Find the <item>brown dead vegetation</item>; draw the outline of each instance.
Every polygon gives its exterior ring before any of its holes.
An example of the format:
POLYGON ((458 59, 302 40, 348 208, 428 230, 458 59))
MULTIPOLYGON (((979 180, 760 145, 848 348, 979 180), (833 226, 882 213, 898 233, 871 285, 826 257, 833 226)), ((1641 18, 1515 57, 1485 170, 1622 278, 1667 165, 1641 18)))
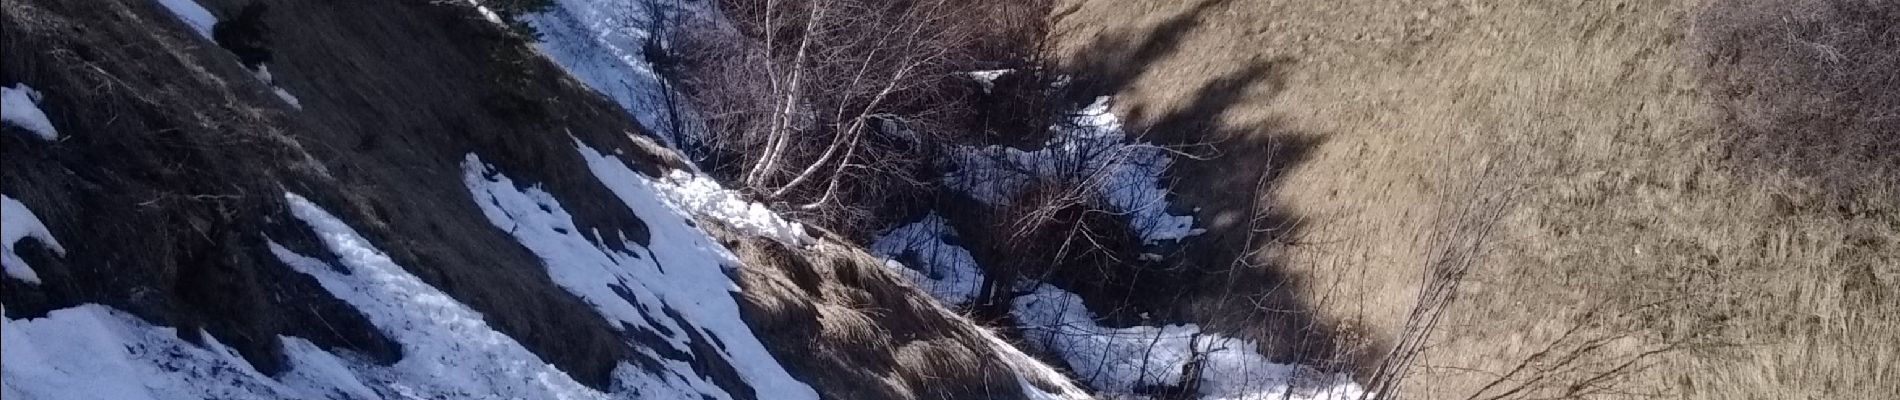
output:
MULTIPOLYGON (((774 355, 828 398, 899 399, 1021 399, 1024 395, 1012 358, 997 352, 976 325, 945 308, 899 276, 886 270, 882 261, 851 244, 828 240, 798 249, 767 239, 725 233, 713 230, 740 257, 744 266, 736 272, 742 290, 741 310, 774 355)), ((1043 382, 1031 374, 1028 383, 1055 392, 1067 382, 1043 382)))
MULTIPOLYGON (((914 213, 933 198, 938 155, 946 145, 975 142, 968 132, 1014 132, 1035 130, 1033 124, 971 131, 969 127, 1004 123, 1035 124, 1044 121, 1000 115, 1039 115, 1042 108, 990 107, 1002 94, 986 93, 965 72, 990 69, 1017 69, 1020 76, 1041 77, 1040 51, 1046 2, 995 1, 976 4, 939 0, 888 2, 856 0, 731 0, 718 2, 733 26, 690 26, 680 35, 682 67, 677 78, 691 105, 705 118, 708 135, 704 164, 717 176, 803 218, 842 229, 845 234, 861 239, 888 222, 914 213)), ((1037 88, 1048 86, 1031 83, 1016 87, 1037 88)))
MULTIPOLYGON (((1280 289, 1291 282, 1269 266, 1187 254, 1255 253, 1255 247, 1289 231, 1283 214, 1263 206, 1225 240, 1148 246, 1136 236, 1127 215, 1109 210, 1087 173, 1094 165, 1071 165, 1076 173, 1037 183, 1006 205, 990 208, 936 189, 937 165, 947 144, 1042 146, 1048 131, 1082 100, 1133 78, 1133 68, 1108 76, 1084 69, 1074 86, 1052 88, 1058 70, 1047 66, 1050 8, 1042 2, 957 4, 927 1, 884 4, 818 0, 806 2, 732 1, 720 3, 739 28, 729 32, 706 27, 687 31, 683 85, 697 110, 708 117, 714 147, 709 169, 769 200, 803 210, 806 219, 845 229, 847 237, 865 241, 872 232, 933 206, 948 217, 989 275, 971 311, 979 320, 1004 324, 1019 279, 1052 283, 1078 293, 1113 325, 1202 322, 1227 335, 1257 340, 1269 354, 1290 362, 1311 362, 1331 371, 1352 368, 1336 336, 1360 336, 1308 317, 1307 306, 1280 289), (960 73, 991 68, 1014 68, 985 91, 960 73), (803 180, 813 171, 817 182, 846 183, 832 190, 803 180), (901 75, 908 64, 920 67, 916 75, 901 75)), ((1253 61, 1248 68, 1198 88, 1194 109, 1136 118, 1197 124, 1221 115, 1254 84, 1276 79, 1276 65, 1253 61)), ((1168 51, 1167 42, 1131 36, 1100 42, 1100 64, 1134 68, 1168 51)), ((1263 153, 1291 165, 1306 142, 1266 143, 1242 138, 1248 156, 1263 153)), ((1258 193, 1284 166, 1231 174, 1258 193)), ((1099 162, 1116 154, 1076 157, 1080 163, 1099 162)), ((1174 29, 1191 28, 1194 19, 1184 15, 1174 29)), ((1200 2, 1196 10, 1212 10, 1224 2, 1200 2)), ((1179 38, 1180 30, 1160 36, 1179 38)))
POLYGON ((948 214, 962 242, 986 273, 970 311, 979 320, 1005 323, 1022 282, 1050 283, 1081 296, 1096 313, 1126 325, 1140 324, 1138 316, 1158 308, 1158 303, 1179 297, 1182 286, 1163 284, 1183 278, 1163 271, 1161 263, 1142 261, 1143 243, 1126 215, 1113 211, 1092 185, 1080 179, 1055 179, 1031 183, 1006 203, 988 207, 972 207, 948 214))
POLYGON ((1900 3, 1877 1, 1804 0, 1796 1, 1727 0, 1711 2, 1694 21, 1695 46, 1705 64, 1701 73, 1722 116, 1724 140, 1728 141, 1734 157, 1753 170, 1769 173, 1785 170, 1824 181, 1830 190, 1846 196, 1900 179, 1900 118, 1900 58, 1900 3))
POLYGON ((1176 189, 1210 227, 1209 240, 1242 235, 1254 201, 1291 216, 1272 250, 1245 258, 1287 272, 1286 287, 1314 320, 1365 328, 1378 355, 1405 343, 1418 293, 1427 293, 1440 221, 1470 204, 1471 164, 1488 160, 1502 171, 1497 188, 1516 194, 1493 230, 1488 249, 1470 269, 1399 392, 1409 398, 1502 399, 1667 397, 1697 399, 1886 398, 1896 383, 1894 302, 1900 223, 1891 177, 1891 148, 1892 77, 1892 1, 1663 1, 1499 4, 1423 2, 1238 0, 1214 5, 1161 1, 1070 1, 1059 29, 1065 61, 1103 67, 1132 126, 1162 135, 1188 134, 1216 140, 1209 158, 1178 163, 1176 189), (1201 91, 1257 60, 1286 59, 1277 78, 1194 119, 1140 118, 1142 114, 1171 116, 1203 106, 1201 91), (1278 169, 1269 192, 1241 195, 1235 172, 1278 169), (1250 150, 1256 142, 1294 143, 1317 137, 1292 160, 1250 150), (1126 52, 1138 67, 1098 61, 1102 42, 1141 43, 1126 52))

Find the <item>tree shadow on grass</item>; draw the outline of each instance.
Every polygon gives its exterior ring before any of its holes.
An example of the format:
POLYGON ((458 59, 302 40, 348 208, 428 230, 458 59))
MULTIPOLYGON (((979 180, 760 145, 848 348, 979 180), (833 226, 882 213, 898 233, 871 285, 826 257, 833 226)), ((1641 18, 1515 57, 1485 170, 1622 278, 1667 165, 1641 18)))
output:
MULTIPOLYGON (((1245 123, 1230 123, 1240 112, 1252 116, 1286 89, 1291 59, 1252 60, 1223 75, 1206 80, 1175 104, 1120 103, 1127 131, 1140 133, 1142 139, 1180 151, 1168 173, 1177 213, 1194 215, 1196 227, 1207 231, 1170 247, 1164 269, 1152 273, 1174 278, 1142 280, 1145 286, 1124 288, 1116 299, 1091 299, 1090 305, 1118 303, 1102 312, 1111 324, 1197 323, 1214 333, 1257 341, 1261 352, 1277 361, 1312 365, 1328 370, 1349 370, 1354 368, 1345 349, 1364 343, 1344 343, 1345 331, 1315 314, 1316 307, 1299 295, 1303 282, 1283 270, 1284 260, 1271 250, 1310 221, 1270 202, 1268 194, 1290 168, 1306 160, 1324 139, 1321 135, 1289 129, 1280 117, 1253 118, 1245 123), (1158 321, 1140 322, 1132 311, 1153 312, 1158 321)), ((1066 95, 1072 104, 1123 91, 1166 58, 1179 56, 1183 45, 1203 23, 1203 17, 1228 5, 1230 0, 1206 0, 1147 29, 1131 29, 1099 34, 1065 63, 1077 80, 1066 95)))
POLYGON ((1077 57, 1066 61, 1063 67, 1079 77, 1071 87, 1075 100, 1116 93, 1149 71, 1149 67, 1179 52, 1181 43, 1200 27, 1205 14, 1229 4, 1233 0, 1203 0, 1181 13, 1170 17, 1150 29, 1125 29, 1098 35, 1076 50, 1077 57))

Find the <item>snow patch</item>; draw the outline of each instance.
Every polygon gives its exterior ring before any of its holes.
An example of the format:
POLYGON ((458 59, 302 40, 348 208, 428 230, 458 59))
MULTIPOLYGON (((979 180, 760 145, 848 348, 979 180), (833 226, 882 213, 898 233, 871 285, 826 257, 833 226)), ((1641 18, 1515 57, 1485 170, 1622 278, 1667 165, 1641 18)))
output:
POLYGON ((556 0, 556 6, 550 11, 517 17, 538 31, 541 40, 535 44, 547 57, 561 66, 582 83, 612 100, 626 110, 643 126, 662 134, 658 135, 675 149, 687 150, 699 147, 698 132, 703 130, 680 94, 672 89, 649 61, 650 42, 655 43, 656 29, 666 29, 663 22, 655 19, 697 14, 712 14, 702 2, 687 4, 672 0, 556 0))
MULTIPOLYGON (((357 365, 354 371, 375 385, 390 388, 405 398, 487 398, 602 399, 608 396, 578 383, 567 374, 546 363, 511 338, 491 328, 478 313, 407 272, 340 219, 298 195, 284 195, 294 216, 309 226, 340 262, 335 265, 293 252, 272 241, 269 249, 292 269, 315 278, 331 294, 356 308, 383 332, 403 347, 403 358, 391 366, 357 365)), ((320 358, 301 360, 313 364, 324 363, 320 358)), ((623 363, 618 369, 631 368, 623 363)))
POLYGON ((961 322, 975 326, 979 334, 1011 369, 1028 398, 1032 400, 1071 400, 1094 399, 1086 391, 1076 385, 1065 375, 1037 359, 1023 352, 1014 345, 1000 338, 996 333, 967 320, 961 322), (1051 387, 1046 389, 1030 381, 1031 377, 1051 387))
POLYGON ((1015 72, 1015 69, 999 69, 995 70, 984 70, 965 72, 964 74, 979 84, 984 93, 991 93, 994 87, 994 81, 1004 75, 1015 72))
POLYGON ((318 393, 335 394, 344 399, 376 399, 381 397, 358 378, 350 365, 359 365, 363 363, 346 361, 302 338, 284 336, 280 338, 288 365, 288 369, 279 379, 289 386, 306 389, 305 393, 318 393))
MULTIPOLYGON (((488 7, 477 4, 476 9, 486 20, 494 24, 506 26, 507 24, 501 16, 488 7)), ((475 0, 471 0, 472 4, 475 0)))
POLYGON ((787 244, 800 245, 812 242, 811 238, 805 233, 802 224, 784 219, 762 204, 746 200, 738 192, 725 189, 715 180, 707 176, 680 170, 672 170, 663 180, 654 185, 665 198, 692 214, 713 219, 744 233, 770 238, 787 244))
POLYGON ((45 318, 15 320, 0 316, 0 349, 5 398, 59 400, 158 400, 200 398, 287 399, 308 398, 260 374, 207 334, 204 348, 180 340, 175 329, 153 326, 125 313, 101 305, 89 304, 50 312, 45 318))
POLYGON ((1193 228, 1193 217, 1173 215, 1168 212, 1167 192, 1161 179, 1172 161, 1167 150, 1154 145, 1130 141, 1124 134, 1120 120, 1109 110, 1109 97, 1104 96, 1071 118, 1069 122, 1051 128, 1057 133, 1042 149, 1030 151, 1004 146, 964 147, 952 152, 951 158, 956 170, 945 176, 946 184, 988 205, 1004 205, 1029 185, 1039 181, 1079 182, 1097 190, 1116 211, 1125 213, 1142 238, 1148 243, 1185 238, 1201 232, 1193 228))
MULTIPOLYGON (((616 160, 589 160, 602 173, 616 178, 601 178, 645 222, 651 234, 650 246, 632 242, 621 235, 594 231, 585 236, 558 201, 538 187, 523 189, 471 153, 464 161, 464 182, 491 224, 506 231, 543 259, 550 277, 563 288, 589 302, 601 316, 626 330, 638 330, 663 338, 670 351, 649 354, 684 354, 727 360, 757 392, 781 399, 817 399, 816 392, 794 379, 768 351, 741 318, 734 295, 739 289, 724 272, 725 265, 737 263, 731 254, 690 224, 679 208, 657 201, 667 187, 643 178, 624 179, 624 173, 634 173, 616 160), (714 337, 723 349, 717 354, 697 354, 689 341, 700 340, 692 332, 714 337), (597 242, 611 240, 628 251, 622 252, 597 242)), ((725 391, 696 371, 690 360, 658 357, 668 370, 654 372, 643 385, 643 396, 667 393, 682 398, 716 394, 716 398, 731 398, 725 391)), ((577 149, 584 154, 599 154, 583 146, 577 149)))
POLYGON ((58 254, 63 256, 66 251, 53 236, 41 220, 21 202, 13 198, 0 195, 0 266, 6 275, 33 284, 42 283, 36 272, 23 258, 16 253, 18 243, 27 238, 35 239, 58 254))
POLYGON ((273 86, 272 89, 273 93, 280 99, 295 109, 301 110, 302 108, 300 100, 280 87, 273 86))
MULTIPOLYGON (((184 22, 202 37, 208 41, 216 42, 212 35, 213 29, 219 21, 213 14, 194 0, 156 0, 175 16, 184 22)), ((267 65, 260 65, 254 69, 248 68, 258 80, 269 86, 273 94, 296 110, 302 109, 300 100, 285 90, 275 84, 274 78, 267 65)))
POLYGON ((1145 389, 1191 384, 1198 387, 1203 399, 1240 399, 1341 400, 1361 398, 1364 391, 1348 377, 1340 374, 1322 374, 1301 366, 1275 363, 1257 352, 1256 343, 1203 332, 1194 324, 1109 328, 1098 325, 1079 296, 1044 284, 1033 292, 1015 299, 1013 314, 1027 340, 1043 350, 1061 357, 1077 375, 1099 390, 1123 393, 1137 393, 1145 389), (1184 376, 1199 381, 1183 382, 1184 376))
POLYGON ((660 180, 651 179, 628 168, 624 162, 610 154, 598 151, 576 141, 576 145, 593 174, 631 206, 638 202, 652 202, 647 198, 664 199, 668 203, 665 207, 675 210, 682 216, 696 216, 710 219, 745 234, 769 238, 790 245, 804 245, 814 241, 805 232, 802 224, 785 219, 761 204, 749 201, 736 191, 727 190, 712 178, 687 171, 673 170, 660 180))
POLYGON ((6 368, 0 374, 0 396, 9 399, 86 400, 257 399, 384 399, 355 376, 355 370, 369 368, 365 362, 345 361, 301 338, 282 337, 288 368, 277 380, 258 372, 233 350, 202 331, 197 333, 205 343, 199 346, 181 339, 175 328, 155 326, 119 310, 94 303, 53 311, 43 318, 16 320, 0 316, 0 344, 6 368))
MULTIPOLYGON (((1292 400, 1342 400, 1359 398, 1364 391, 1346 375, 1319 373, 1303 366, 1275 363, 1258 352, 1256 343, 1204 332, 1192 324, 1111 328, 1100 326, 1078 295, 1044 284, 1030 288, 1031 282, 1017 283, 1031 293, 1014 298, 1011 313, 1025 339, 1038 349, 1061 358, 1083 381, 1099 391, 1129 394, 1182 385, 1184 375, 1195 376, 1200 398, 1247 400, 1285 399, 1292 400)), ((948 304, 965 304, 973 298, 982 278, 979 266, 955 242, 941 218, 933 215, 880 236, 872 249, 887 259, 908 254, 924 266, 916 271, 892 260, 886 264, 948 304), (930 268, 969 270, 950 274, 969 278, 934 277, 930 268), (945 284, 958 279, 970 280, 968 285, 945 284)), ((1066 377, 1028 356, 986 330, 984 336, 1019 375, 1039 376, 1043 382, 1068 382, 1066 377)), ((1073 398, 1037 389, 1025 379, 1025 389, 1031 398, 1073 398)))
POLYGON ((281 100, 295 109, 300 110, 302 109, 301 103, 299 99, 282 88, 276 85, 273 74, 270 71, 269 66, 260 64, 255 70, 252 70, 253 74, 261 81, 271 86, 272 92, 281 100))
POLYGON ((22 82, 12 87, 0 87, 0 122, 16 126, 33 133, 42 140, 52 141, 58 139, 59 134, 39 105, 42 100, 42 94, 22 82))
POLYGON ((984 278, 984 273, 969 251, 959 245, 954 232, 945 219, 933 213, 919 221, 901 226, 877 237, 869 248, 873 253, 888 260, 887 265, 927 291, 935 298, 945 303, 957 306, 967 305, 979 294, 984 278), (898 264, 898 259, 912 260, 912 264, 898 264))
POLYGON ((218 20, 212 13, 194 0, 157 0, 159 4, 185 23, 204 39, 212 41, 212 30, 218 20))

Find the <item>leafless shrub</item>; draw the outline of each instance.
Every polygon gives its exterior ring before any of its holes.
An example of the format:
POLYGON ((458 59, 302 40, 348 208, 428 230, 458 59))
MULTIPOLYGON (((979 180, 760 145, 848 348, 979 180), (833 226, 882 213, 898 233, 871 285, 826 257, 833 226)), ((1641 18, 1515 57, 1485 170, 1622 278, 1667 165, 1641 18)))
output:
POLYGON ((1017 374, 1014 359, 999 353, 974 324, 948 311, 889 272, 882 262, 856 247, 827 239, 817 245, 795 248, 768 239, 729 234, 715 229, 712 233, 730 245, 745 267, 737 269, 737 280, 742 289, 739 308, 774 354, 802 379, 812 382, 827 398, 862 399, 911 398, 954 399, 981 398, 1022 399, 1024 383, 1050 390, 1068 385, 1017 374))
POLYGON ((1531 347, 1528 355, 1508 362, 1506 369, 1488 373, 1490 377, 1480 387, 1464 395, 1466 400, 1625 398, 1647 398, 1660 397, 1668 393, 1642 384, 1646 375, 1654 374, 1665 365, 1668 356, 1676 353, 1722 346, 1703 333, 1655 338, 1640 327, 1643 312, 1671 306, 1672 299, 1631 308, 1622 308, 1605 301, 1588 306, 1553 338, 1531 347))
POLYGON ((985 280, 975 301, 975 312, 981 319, 995 319, 1006 313, 1018 293, 1014 292, 1018 281, 1053 283, 1094 302, 1091 310, 1134 309, 1132 295, 1148 293, 1160 293, 1171 285, 1161 284, 1159 274, 1140 261, 1143 243, 1126 216, 1113 210, 1088 180, 1046 179, 1030 184, 1008 202, 991 207, 975 218, 976 224, 966 224, 966 243, 986 270, 985 280))
POLYGON ((689 26, 680 43, 682 89, 707 122, 709 170, 769 201, 792 205, 820 223, 850 228, 867 226, 880 215, 902 215, 890 208, 923 205, 932 193, 936 154, 944 144, 954 143, 979 116, 978 102, 989 101, 965 72, 991 68, 1021 68, 1035 65, 1044 24, 1038 2, 989 1, 974 3, 937 0, 890 2, 864 0, 728 0, 719 2, 732 26, 689 26))
POLYGON ((1440 330, 1439 324, 1448 309, 1457 300, 1462 285, 1473 266, 1483 262, 1488 243, 1496 226, 1508 209, 1514 196, 1510 188, 1497 187, 1503 184, 1493 170, 1487 169, 1460 189, 1467 201, 1438 217, 1430 241, 1432 245, 1416 299, 1402 326, 1363 382, 1369 398, 1390 398, 1409 377, 1433 335, 1440 330))
MULTIPOLYGON (((926 0, 883 3, 867 0, 721 0, 720 4, 733 26, 690 26, 680 42, 682 91, 707 122, 708 170, 768 201, 795 206, 810 220, 851 230, 883 227, 881 218, 908 216, 890 207, 927 205, 936 194, 937 163, 951 144, 1044 145, 1049 127, 1063 120, 1061 96, 1049 88, 1053 73, 1042 67, 1047 2, 951 2, 926 0), (1016 70, 985 86, 973 85, 964 73, 989 69, 1016 70)), ((959 235, 987 273, 970 311, 983 321, 1004 320, 1021 281, 1052 282, 1081 296, 1110 325, 1157 325, 1160 321, 1191 322, 1190 315, 1221 314, 1237 330, 1336 330, 1316 325, 1265 328, 1281 319, 1267 293, 1282 289, 1246 256, 1233 265, 1207 266, 1163 262, 1144 253, 1166 251, 1143 243, 1131 215, 1116 210, 1102 196, 1104 182, 1091 168, 1119 154, 1076 154, 1057 165, 1058 172, 999 171, 1039 177, 999 205, 950 212, 959 235), (1147 322, 1147 313, 1208 292, 1239 300, 1213 302, 1218 309, 1187 313, 1172 311, 1147 322)), ((1382 351, 1367 387, 1383 395, 1405 380, 1445 308, 1454 301, 1465 270, 1475 263, 1490 228, 1504 208, 1499 201, 1446 218, 1448 227, 1404 334, 1382 351)), ((1346 346, 1368 352, 1369 343, 1341 344, 1328 340, 1298 341, 1297 346, 1346 346)), ((1175 391, 1192 394, 1196 379, 1187 379, 1175 391)), ((1330 348, 1293 351, 1344 354, 1351 351, 1330 348)), ((1249 234, 1272 235, 1275 227, 1257 226, 1249 234)), ((1255 209, 1256 223, 1265 224, 1266 209, 1255 209)), ((1329 364, 1315 371, 1338 371, 1348 368, 1329 364)))

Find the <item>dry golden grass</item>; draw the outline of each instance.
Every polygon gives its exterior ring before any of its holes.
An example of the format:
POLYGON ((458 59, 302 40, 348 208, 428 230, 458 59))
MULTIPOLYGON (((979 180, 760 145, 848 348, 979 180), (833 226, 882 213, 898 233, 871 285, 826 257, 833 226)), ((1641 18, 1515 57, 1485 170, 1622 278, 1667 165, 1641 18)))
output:
POLYGON ((993 348, 994 338, 973 322, 945 308, 858 246, 842 242, 838 234, 813 227, 820 237, 816 243, 796 248, 768 239, 734 234, 712 225, 705 226, 739 257, 742 265, 733 272, 741 289, 740 310, 770 351, 801 379, 810 383, 829 399, 1024 399, 1023 384, 1029 384, 1053 393, 1080 393, 1071 382, 1049 382, 1035 374, 1018 375, 1017 371, 1047 367, 1021 353, 1005 353, 993 348))
POLYGON ((1146 37, 1164 50, 1148 51, 1112 90, 1134 126, 1159 137, 1204 135, 1199 140, 1311 142, 1300 158, 1271 160, 1228 156, 1181 163, 1176 188, 1215 232, 1245 226, 1249 191, 1220 179, 1230 171, 1286 168, 1261 199, 1300 224, 1289 236, 1269 241, 1261 265, 1281 265, 1299 284, 1292 287, 1324 322, 1366 327, 1381 344, 1397 341, 1431 256, 1438 217, 1468 204, 1472 165, 1487 162, 1508 173, 1494 180, 1519 194, 1500 221, 1483 263, 1475 266, 1403 391, 1412 398, 1598 398, 1660 396, 1703 399, 1884 398, 1900 391, 1900 297, 1900 208, 1891 182, 1868 176, 1845 195, 1810 176, 1741 166, 1730 156, 1732 136, 1690 45, 1691 22, 1702 3, 1662 1, 1478 4, 1420 2, 1239 0, 1205 6, 1159 1, 1077 1, 1064 8, 1057 28, 1068 57, 1085 66, 1103 37, 1146 37), (1282 60, 1279 78, 1246 82, 1221 110, 1189 123, 1151 117, 1199 105, 1194 91, 1258 60, 1282 60))

